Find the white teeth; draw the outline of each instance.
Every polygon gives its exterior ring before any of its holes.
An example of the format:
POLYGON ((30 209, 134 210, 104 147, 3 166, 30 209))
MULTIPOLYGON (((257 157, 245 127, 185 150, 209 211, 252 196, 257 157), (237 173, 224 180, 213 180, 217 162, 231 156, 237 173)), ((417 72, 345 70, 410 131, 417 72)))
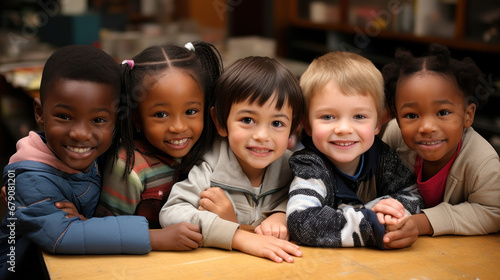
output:
POLYGON ((175 145, 182 145, 188 141, 188 138, 183 138, 185 139, 178 140, 174 140, 166 141, 169 143, 175 145))
POLYGON ((349 146, 354 144, 356 142, 348 142, 344 143, 334 142, 334 144, 341 146, 349 146))
POLYGON ((440 141, 426 142, 422 142, 423 145, 434 145, 439 143, 442 141, 438 140, 440 141))
POLYGON ((256 149, 252 148, 251 150, 257 153, 267 153, 271 151, 267 149, 256 149))
POLYGON ((89 151, 92 149, 89 147, 83 148, 75 147, 67 146, 67 149, 74 152, 79 153, 84 153, 89 151))

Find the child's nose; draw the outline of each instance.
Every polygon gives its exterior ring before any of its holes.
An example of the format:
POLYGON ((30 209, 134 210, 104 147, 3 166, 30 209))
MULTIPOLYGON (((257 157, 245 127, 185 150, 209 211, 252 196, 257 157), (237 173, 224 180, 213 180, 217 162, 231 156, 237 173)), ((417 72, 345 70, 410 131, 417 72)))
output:
POLYGON ((86 122, 80 122, 76 124, 75 124, 71 130, 70 131, 70 137, 78 141, 84 141, 89 140, 92 134, 89 126, 86 122))
POLYGON ((181 117, 174 117, 172 122, 169 127, 169 131, 173 133, 178 133, 182 132, 186 130, 186 125, 185 120, 181 117))
POLYGON ((255 133, 253 135, 253 139, 255 140, 264 141, 268 141, 270 137, 270 134, 267 128, 260 126, 259 125, 256 129, 255 133))
POLYGON ((421 126, 420 124, 419 131, 421 133, 431 133, 435 131, 436 129, 435 122, 433 117, 422 117, 421 126))
POLYGON ((334 132, 337 134, 343 134, 350 133, 351 131, 351 125, 350 125, 348 120, 342 119, 338 121, 337 125, 334 129, 334 132))

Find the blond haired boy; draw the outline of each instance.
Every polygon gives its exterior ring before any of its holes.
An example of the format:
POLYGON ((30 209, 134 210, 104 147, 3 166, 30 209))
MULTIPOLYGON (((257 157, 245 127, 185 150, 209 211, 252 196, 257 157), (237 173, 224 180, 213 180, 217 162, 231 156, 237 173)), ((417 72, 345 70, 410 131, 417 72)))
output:
POLYGON ((305 148, 295 153, 290 159, 290 164, 294 177, 290 187, 289 200, 287 207, 287 222, 291 239, 300 244, 324 247, 344 247, 375 246, 381 249, 385 247, 383 238, 388 225, 388 230, 416 230, 414 223, 405 223, 405 229, 390 229, 390 227, 408 216, 408 212, 413 213, 419 212, 424 203, 417 189, 414 175, 400 160, 394 152, 376 136, 380 130, 384 108, 384 94, 383 79, 379 70, 367 59, 357 54, 346 52, 332 52, 314 60, 303 75, 300 82, 306 101, 306 111, 302 122, 305 132, 302 142, 305 148))

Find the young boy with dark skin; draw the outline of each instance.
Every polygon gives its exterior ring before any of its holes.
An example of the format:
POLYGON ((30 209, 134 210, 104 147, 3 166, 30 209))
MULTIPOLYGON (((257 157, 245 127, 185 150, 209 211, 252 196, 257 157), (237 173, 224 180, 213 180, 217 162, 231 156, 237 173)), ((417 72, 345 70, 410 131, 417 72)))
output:
POLYGON ((9 213, 3 219, 0 230, 0 279, 33 279, 41 276, 41 268, 38 258, 38 248, 57 254, 147 254, 152 248, 159 250, 165 247, 163 229, 150 233, 147 220, 139 216, 124 216, 100 218, 92 218, 101 190, 101 177, 98 166, 98 159, 106 161, 116 155, 121 129, 116 123, 122 112, 118 110, 121 90, 121 68, 113 58, 99 49, 89 46, 66 46, 55 51, 45 64, 40 89, 40 99, 35 99, 35 119, 44 132, 31 132, 17 143, 17 151, 11 158, 4 170, 4 183, 7 188, 9 213), (58 203, 72 203, 79 215, 70 217, 57 207, 58 203))

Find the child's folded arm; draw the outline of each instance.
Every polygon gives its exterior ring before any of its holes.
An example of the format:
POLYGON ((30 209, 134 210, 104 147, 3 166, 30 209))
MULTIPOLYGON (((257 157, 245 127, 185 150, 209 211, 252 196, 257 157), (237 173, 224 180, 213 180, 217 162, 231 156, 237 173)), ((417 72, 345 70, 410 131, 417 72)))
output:
POLYGON ((188 222, 199 226, 203 236, 202 246, 207 247, 216 247, 231 250, 231 246, 232 238, 239 224, 222 219, 216 214, 209 211, 202 211, 198 209, 201 192, 210 187, 210 174, 212 173, 210 165, 205 162, 192 168, 186 180, 176 183, 173 187, 167 201, 160 211, 160 224, 164 227, 182 222, 188 222))
POLYGON ((66 213, 55 206, 55 202, 67 200, 58 186, 50 186, 51 181, 42 176, 34 176, 23 173, 16 176, 16 185, 33 185, 33 177, 37 180, 36 184, 45 187, 41 188, 17 188, 16 199, 21 201, 15 213, 17 227, 16 231, 21 236, 25 236, 49 252, 67 254, 111 254, 115 253, 136 254, 144 254, 150 251, 148 224, 144 217, 111 217, 104 219, 92 218, 84 222, 78 218, 66 218, 66 213), (46 194, 39 191, 50 189, 50 193, 46 194), (29 201, 37 198, 46 197, 37 201, 29 201))

